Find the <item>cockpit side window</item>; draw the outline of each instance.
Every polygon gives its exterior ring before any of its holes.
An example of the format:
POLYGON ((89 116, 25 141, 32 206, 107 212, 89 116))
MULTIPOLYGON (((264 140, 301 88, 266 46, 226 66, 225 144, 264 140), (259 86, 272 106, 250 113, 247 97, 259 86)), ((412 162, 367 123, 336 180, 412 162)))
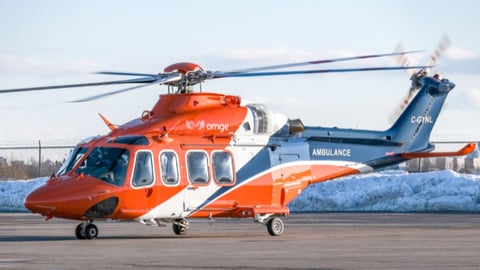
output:
POLYGON ((165 185, 174 185, 178 184, 179 180, 178 159, 176 153, 172 151, 162 151, 159 158, 160 162, 160 166, 161 176, 162 180, 165 185))
POLYGON ((140 187, 151 186, 154 182, 154 177, 153 162, 152 153, 149 151, 140 151, 136 153, 134 172, 133 170, 132 185, 134 187, 140 187))
POLYGON ((214 179, 217 183, 222 184, 231 184, 234 182, 234 178, 233 161, 231 154, 228 152, 223 152, 217 151, 212 154, 214 179))
POLYGON ((202 151, 191 151, 187 153, 187 158, 188 178, 191 184, 204 184, 208 183, 209 179, 208 164, 208 158, 206 153, 202 151))

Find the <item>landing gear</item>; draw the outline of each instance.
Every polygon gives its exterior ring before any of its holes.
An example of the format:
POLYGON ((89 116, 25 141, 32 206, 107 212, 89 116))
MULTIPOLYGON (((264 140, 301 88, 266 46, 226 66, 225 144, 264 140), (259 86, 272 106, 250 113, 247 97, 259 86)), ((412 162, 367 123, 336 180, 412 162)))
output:
POLYGON ((255 221, 260 223, 266 226, 267 228, 268 233, 272 236, 280 236, 284 231, 285 226, 284 225, 283 221, 278 217, 270 217, 273 215, 269 214, 263 214, 255 216, 255 221))
POLYGON ((173 222, 172 226, 173 230, 176 235, 185 235, 188 233, 189 227, 189 222, 185 219, 177 219, 173 222))
POLYGON ((270 218, 267 222, 267 229, 268 233, 272 236, 278 236, 282 234, 284 230, 284 224, 282 220, 280 218, 274 217, 275 218, 270 218))
POLYGON ((96 239, 98 236, 98 227, 94 224, 91 222, 83 222, 78 225, 77 226, 75 230, 75 234, 78 240, 79 239, 96 239))

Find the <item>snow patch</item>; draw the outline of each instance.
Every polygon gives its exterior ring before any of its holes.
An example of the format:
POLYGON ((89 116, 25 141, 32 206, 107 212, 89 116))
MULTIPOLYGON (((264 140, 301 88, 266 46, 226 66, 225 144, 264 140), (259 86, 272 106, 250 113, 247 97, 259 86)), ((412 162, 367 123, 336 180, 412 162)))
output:
POLYGON ((471 211, 480 211, 480 176, 464 174, 459 174, 449 170, 445 171, 420 173, 409 173, 401 171, 392 171, 352 176, 308 186, 289 206, 292 211, 310 211, 314 212, 343 211, 419 212, 471 211))
POLYGON ((24 200, 29 193, 35 189, 46 183, 49 177, 40 178, 29 180, 16 180, 0 181, 0 212, 26 212, 27 210, 24 206, 24 200))
MULTIPOLYGON (((435 212, 456 211, 475 212, 480 211, 480 175, 460 174, 447 170, 438 172, 416 173, 409 173, 402 171, 390 171, 351 176, 312 185, 303 191, 289 206, 292 212, 341 212, 345 211, 352 212, 361 211, 402 212, 435 212)), ((49 179, 45 177, 30 180, 0 181, 0 211, 17 212, 26 212, 24 205, 24 199, 31 191, 44 184, 49 179)))

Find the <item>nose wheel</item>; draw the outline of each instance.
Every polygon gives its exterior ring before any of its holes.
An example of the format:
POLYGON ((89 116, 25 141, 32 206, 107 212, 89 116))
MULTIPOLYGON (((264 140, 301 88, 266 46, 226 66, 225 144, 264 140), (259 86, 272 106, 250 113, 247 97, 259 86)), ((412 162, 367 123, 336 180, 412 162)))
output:
POLYGON ((98 227, 94 224, 91 222, 83 222, 76 226, 75 234, 78 240, 79 239, 96 239, 98 236, 98 227))
POLYGON ((173 230, 176 235, 184 235, 188 234, 189 228, 189 222, 185 219, 178 219, 173 222, 172 227, 173 230))

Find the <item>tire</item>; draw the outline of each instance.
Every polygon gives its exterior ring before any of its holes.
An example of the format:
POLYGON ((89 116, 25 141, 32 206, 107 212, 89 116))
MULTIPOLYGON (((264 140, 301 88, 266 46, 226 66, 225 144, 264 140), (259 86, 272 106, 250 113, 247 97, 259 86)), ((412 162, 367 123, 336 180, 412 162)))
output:
POLYGON ((92 223, 86 225, 84 234, 85 234, 86 239, 96 239, 98 236, 98 229, 96 225, 92 223))
POLYGON ((177 220, 172 224, 172 228, 175 234, 178 235, 184 235, 188 234, 188 221, 184 220, 177 220))
POLYGON ((284 230, 284 225, 283 221, 279 218, 270 218, 267 223, 267 227, 268 233, 272 236, 278 236, 282 234, 284 230))
POLYGON ((83 223, 79 223, 81 224, 78 224, 75 230, 75 234, 77 238, 81 240, 86 239, 86 237, 84 228, 84 224, 83 223))

